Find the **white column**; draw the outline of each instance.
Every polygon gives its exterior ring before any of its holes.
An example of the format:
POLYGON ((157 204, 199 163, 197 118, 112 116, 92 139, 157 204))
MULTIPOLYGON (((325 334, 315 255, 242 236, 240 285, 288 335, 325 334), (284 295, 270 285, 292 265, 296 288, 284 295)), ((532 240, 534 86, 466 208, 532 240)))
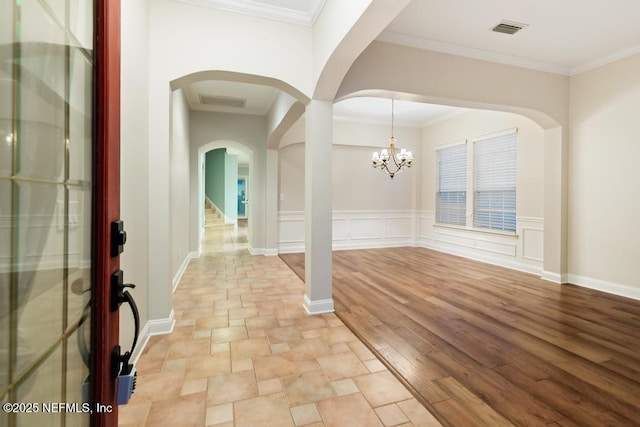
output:
POLYGON ((149 95, 150 99, 148 159, 149 163, 148 178, 149 203, 148 214, 149 276, 149 320, 161 320, 169 324, 173 322, 173 314, 171 297, 173 288, 170 267, 170 245, 171 241, 169 225, 171 220, 170 213, 170 146, 171 124, 171 91, 167 80, 163 80, 161 76, 155 76, 151 80, 149 95))
POLYGON ((265 255, 278 255, 278 224, 277 220, 278 206, 278 150, 267 149, 266 158, 266 170, 265 223, 265 255))
POLYGON ((332 126, 333 104, 327 101, 311 100, 305 111, 305 285, 304 308, 310 314, 319 314, 335 311, 332 296, 332 137, 332 126))
POLYGON ((544 169, 544 244, 543 279, 558 283, 567 283, 567 266, 566 262, 567 246, 567 191, 566 180, 567 172, 566 137, 563 133, 562 128, 545 129, 545 139, 544 154, 545 158, 544 169))

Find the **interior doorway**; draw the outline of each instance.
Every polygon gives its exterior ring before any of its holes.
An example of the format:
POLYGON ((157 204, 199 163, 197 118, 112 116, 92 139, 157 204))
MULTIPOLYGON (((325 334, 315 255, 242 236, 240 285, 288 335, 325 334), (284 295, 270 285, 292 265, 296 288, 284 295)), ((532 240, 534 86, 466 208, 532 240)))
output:
POLYGON ((237 194, 238 202, 238 225, 240 225, 240 220, 247 220, 249 198, 248 200, 248 176, 239 176, 237 182, 237 188, 238 196, 237 194))

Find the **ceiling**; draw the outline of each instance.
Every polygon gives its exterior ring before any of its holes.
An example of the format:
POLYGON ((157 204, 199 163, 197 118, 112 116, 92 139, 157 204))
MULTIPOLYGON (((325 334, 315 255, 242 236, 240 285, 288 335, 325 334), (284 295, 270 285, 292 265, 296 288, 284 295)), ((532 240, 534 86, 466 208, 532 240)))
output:
POLYGON ((384 31, 378 39, 457 54, 513 64, 568 75, 583 71, 640 51, 640 1, 636 0, 481 0, 413 0, 384 31), (502 34, 489 31, 502 20, 528 24, 526 28, 513 35, 502 34))
MULTIPOLYGON (((581 72, 640 51, 640 0, 436 0, 412 0, 409 4, 378 38, 379 40, 567 75, 581 72), (491 28, 503 20, 526 24, 525 28, 513 35, 492 32, 491 28)), ((264 115, 269 110, 277 93, 275 89, 254 85, 216 81, 195 83, 186 92, 190 107, 195 110, 221 111, 264 115), (199 94, 246 99, 246 108, 202 106, 199 100, 199 94)), ((326 0, 181 0, 187 2, 309 26, 313 24, 326 0)), ((388 99, 370 98, 351 98, 335 104, 334 115, 338 118, 362 121, 390 120, 390 103, 388 99)), ((421 126, 456 111, 451 107, 396 101, 395 109, 397 125, 421 126)))

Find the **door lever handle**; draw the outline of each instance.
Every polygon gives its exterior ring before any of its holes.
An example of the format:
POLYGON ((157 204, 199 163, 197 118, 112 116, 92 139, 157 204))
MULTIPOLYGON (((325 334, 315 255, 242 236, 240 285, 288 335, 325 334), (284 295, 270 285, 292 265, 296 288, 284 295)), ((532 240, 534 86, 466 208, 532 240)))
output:
POLYGON ((127 302, 125 294, 125 288, 135 288, 135 284, 124 284, 123 277, 123 270, 118 270, 112 275, 111 282, 111 311, 117 311, 119 307, 123 302, 127 302))
MULTIPOLYGON (((140 320, 138 308, 132 296, 128 291, 124 290, 122 293, 121 302, 127 303, 130 307, 134 318, 134 335, 131 349, 123 354, 120 353, 120 346, 115 347, 112 354, 112 366, 114 378, 119 375, 130 375, 134 365, 129 363, 135 349, 139 337, 140 327, 140 320)), ((123 285, 123 287, 135 287, 132 285, 123 285)))

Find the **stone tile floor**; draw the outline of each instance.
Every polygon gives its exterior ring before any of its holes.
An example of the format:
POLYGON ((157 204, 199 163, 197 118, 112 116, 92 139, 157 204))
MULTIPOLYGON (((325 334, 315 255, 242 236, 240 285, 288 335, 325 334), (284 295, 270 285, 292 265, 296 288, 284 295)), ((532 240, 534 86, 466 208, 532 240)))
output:
POLYGON ((308 316, 302 306, 305 284, 277 257, 251 256, 246 248, 245 228, 233 232, 209 228, 203 243, 204 254, 190 263, 173 297, 176 325, 172 334, 151 337, 137 365, 138 377, 137 388, 130 403, 120 407, 119 426, 218 426, 255 427, 314 426, 440 426, 438 422, 334 314, 308 316))

